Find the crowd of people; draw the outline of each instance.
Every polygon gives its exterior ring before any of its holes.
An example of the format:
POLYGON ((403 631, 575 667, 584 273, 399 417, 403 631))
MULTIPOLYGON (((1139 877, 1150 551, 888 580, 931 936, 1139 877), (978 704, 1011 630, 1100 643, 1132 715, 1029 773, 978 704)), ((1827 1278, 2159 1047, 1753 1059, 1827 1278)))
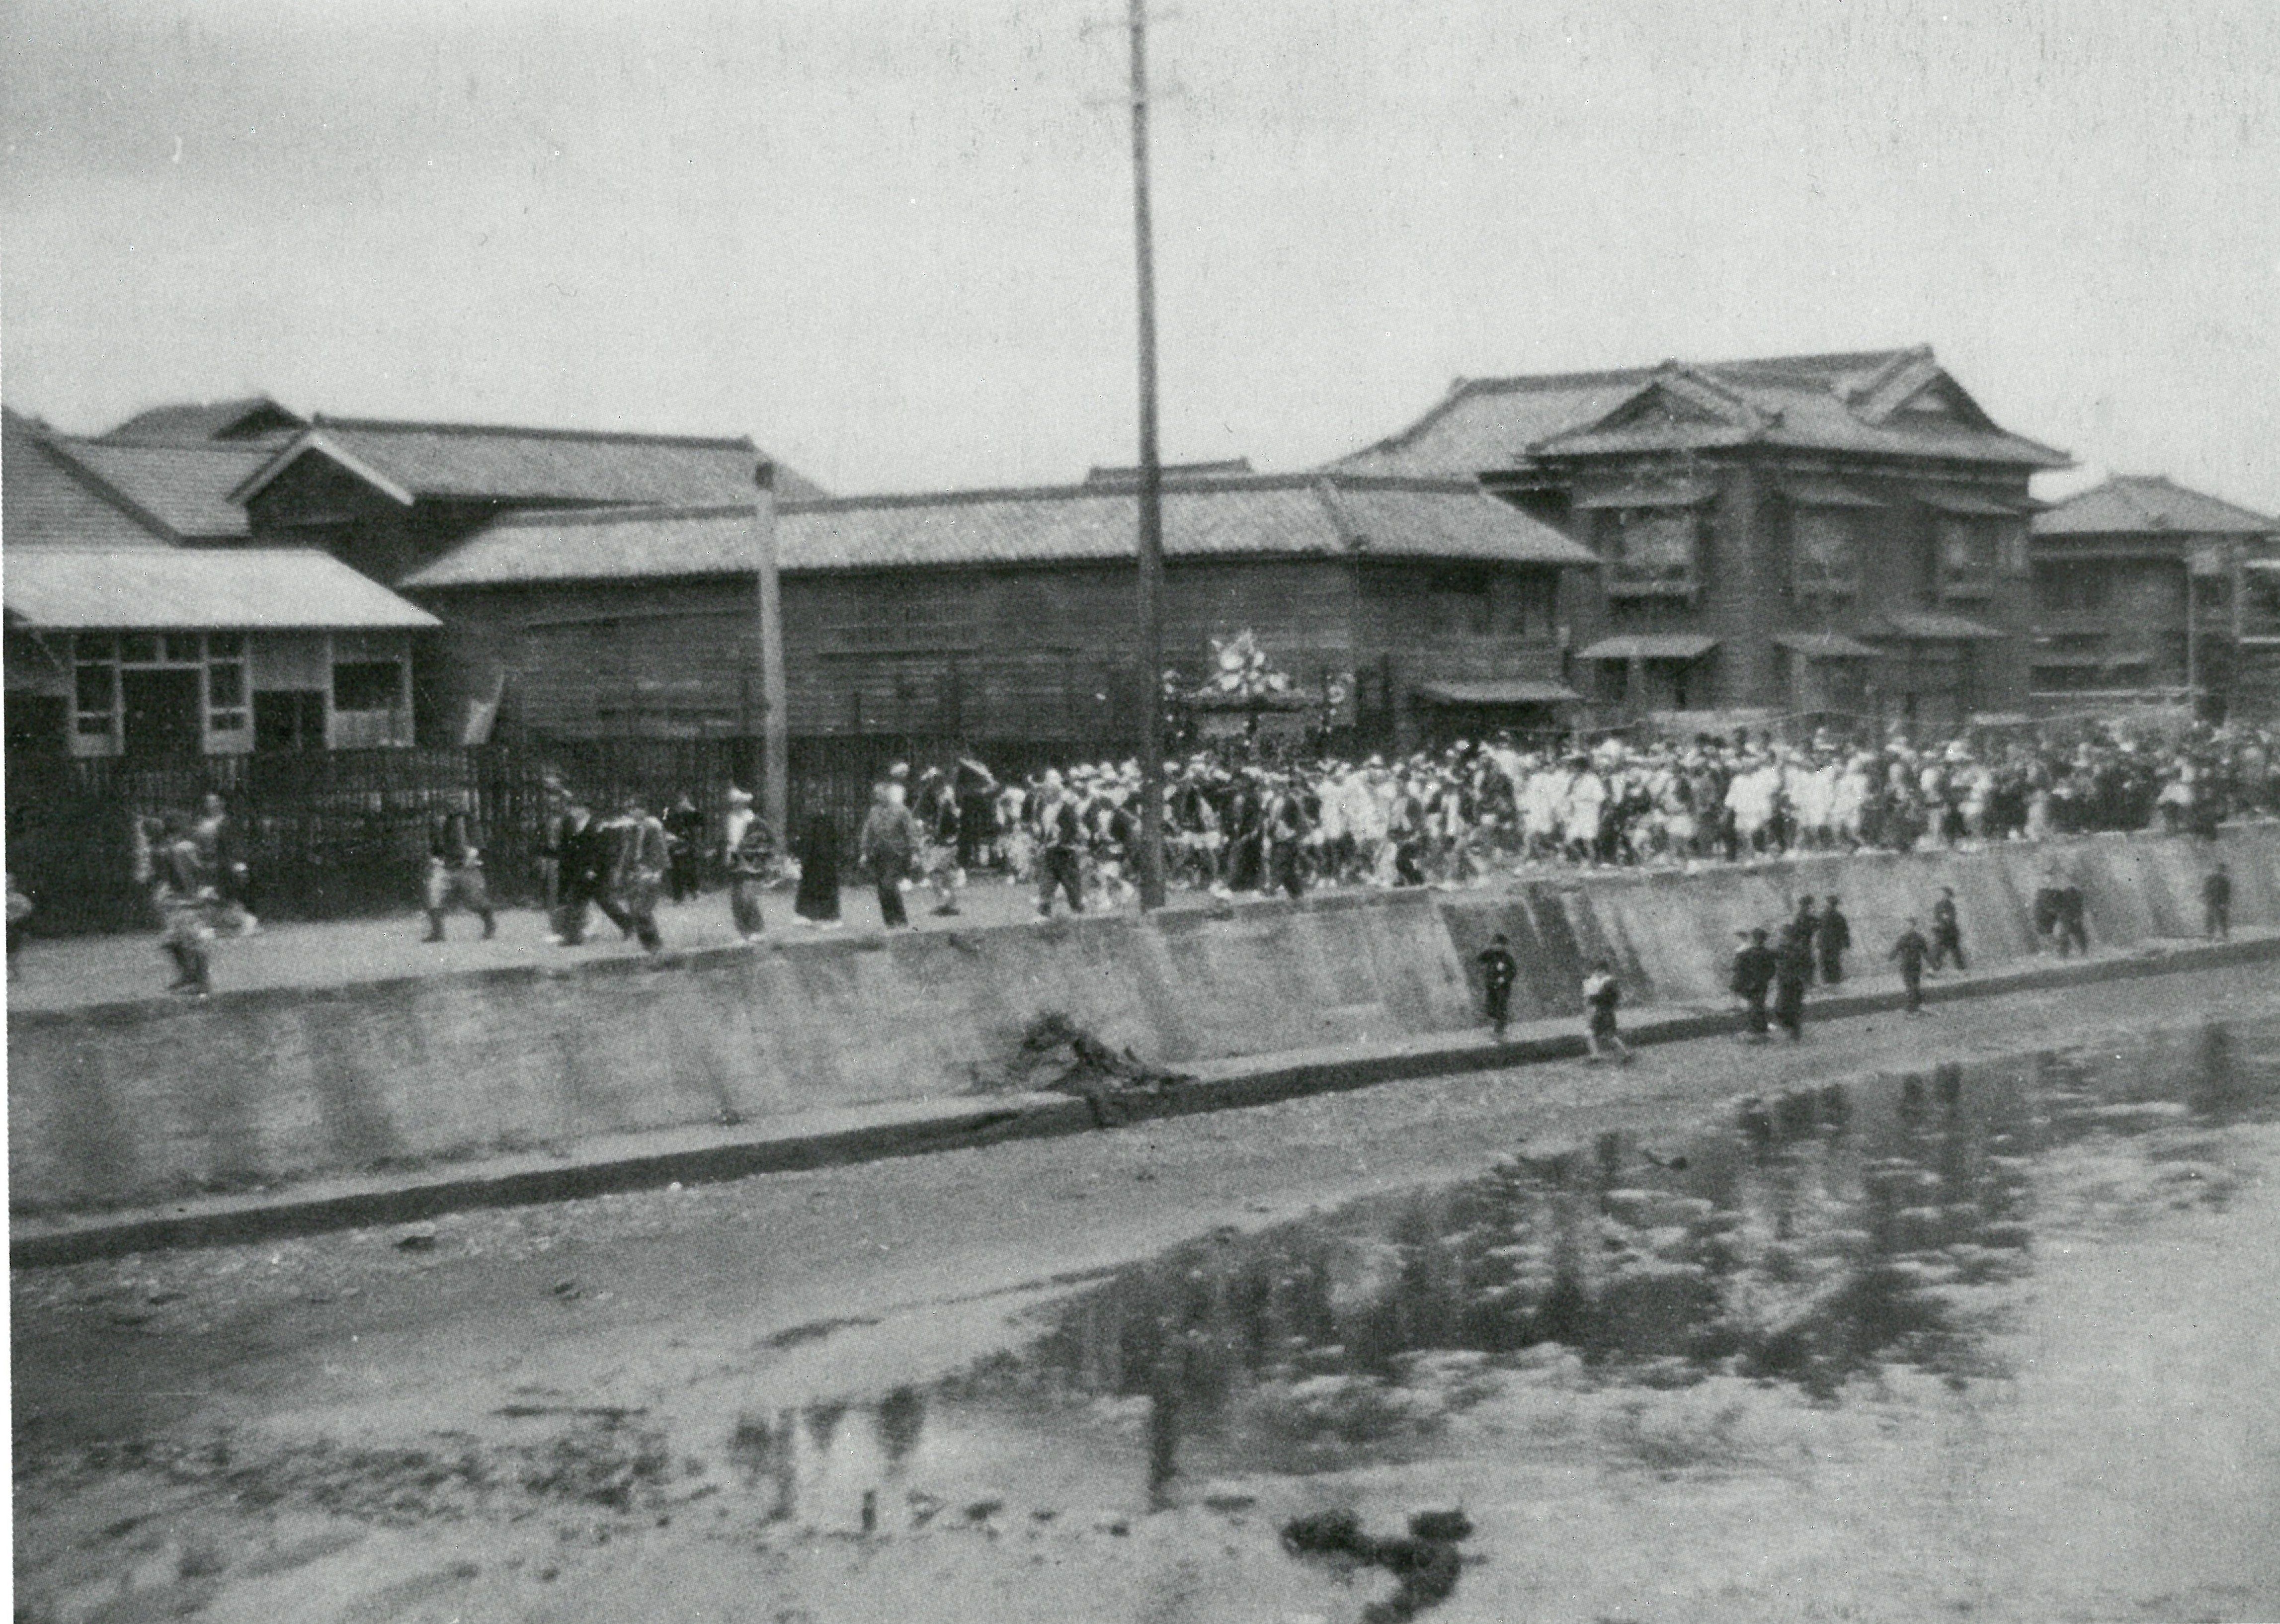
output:
MULTIPOLYGON (((1917 745, 1899 737, 1876 748, 1821 737, 1789 745, 1764 735, 1637 743, 1614 735, 1589 747, 1526 750, 1504 737, 1404 757, 1249 766, 1204 754, 1167 766, 1164 809, 1167 880, 1222 894, 1303 891, 1314 885, 1463 886, 1536 866, 1630 866, 1728 862, 1813 851, 1918 849, 2153 827, 2206 833, 2233 812, 2280 812, 2280 758, 2268 733, 2203 731, 2162 743, 2091 728, 2072 738, 1917 745)), ((865 829, 866 870, 933 882, 946 912, 959 877, 988 866, 1038 888, 1039 912, 1117 904, 1132 897, 1142 787, 1136 762, 1085 764, 1003 784, 970 757, 950 768, 890 772, 865 829)))
MULTIPOLYGON (((2152 827, 2208 833, 2227 815, 2280 812, 2280 745, 2267 731, 2201 729, 2161 740, 2087 727, 2068 735, 1860 744, 1823 735, 1786 743, 1766 733, 1529 748, 1505 735, 1396 758, 1252 762, 1206 753, 1167 765, 1162 810, 1167 884, 1216 894, 1302 894, 1313 886, 1463 887, 1552 867, 1688 866, 1816 851, 1941 847, 2152 827)), ((718 829, 686 793, 655 809, 638 793, 600 810, 569 786, 553 786, 538 865, 553 942, 582 943, 596 912, 651 952, 662 951, 659 904, 697 897, 712 874, 726 880, 734 928, 747 942, 765 932, 763 894, 795 877, 794 916, 816 928, 837 925, 845 858, 874 886, 884 927, 908 927, 910 897, 923 887, 938 915, 956 915, 969 879, 991 874, 1035 889, 1040 915, 1116 907, 1136 897, 1143 787, 1136 762, 1080 764, 1005 781, 971 753, 916 769, 897 762, 877 782, 851 855, 828 811, 812 811, 789 842, 758 814, 749 791, 731 789, 718 829)), ((212 939, 259 928, 243 838, 220 797, 209 795, 197 813, 136 820, 136 878, 150 888, 182 992, 207 990, 212 939)), ((466 813, 445 811, 432 820, 421 903, 435 942, 455 907, 474 913, 489 938, 497 925, 480 837, 466 813)), ((2037 899, 2047 931, 2066 941, 2064 900, 2037 899)))

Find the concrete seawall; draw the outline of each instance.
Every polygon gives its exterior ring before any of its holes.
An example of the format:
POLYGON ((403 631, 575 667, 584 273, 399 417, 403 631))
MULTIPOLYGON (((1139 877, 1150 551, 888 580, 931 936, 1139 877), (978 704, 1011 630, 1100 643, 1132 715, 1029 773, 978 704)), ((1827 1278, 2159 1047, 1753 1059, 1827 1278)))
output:
POLYGON ((1460 1031, 1477 1020, 1469 961, 1494 930, 1509 933, 1524 967, 1517 1017, 1572 1012, 1583 965, 1603 954, 1617 961, 1634 1003, 1720 1004, 1735 929, 1778 921, 1804 893, 1844 897, 1861 959, 1879 958, 1907 914, 1927 912, 1941 885, 1953 886, 1975 964, 2009 964, 2032 951, 2030 898, 2052 858, 2066 861, 2085 888, 2094 939, 2113 945, 2199 934, 2200 879, 2218 854, 2230 865, 2240 924, 2280 926, 2280 825, 2228 828, 2215 850, 2179 838, 2119 837, 1974 853, 1812 858, 1743 870, 1564 878, 1488 892, 1349 896, 963 932, 797 942, 691 955, 658 966, 630 960, 378 981, 339 989, 227 993, 196 1007, 156 1001, 12 1017, 9 1029, 12 1201, 26 1212, 134 1204, 407 1162, 567 1144, 595 1135, 961 1093, 1039 1012, 1058 1008, 1154 1060, 1193 1062, 1460 1031))

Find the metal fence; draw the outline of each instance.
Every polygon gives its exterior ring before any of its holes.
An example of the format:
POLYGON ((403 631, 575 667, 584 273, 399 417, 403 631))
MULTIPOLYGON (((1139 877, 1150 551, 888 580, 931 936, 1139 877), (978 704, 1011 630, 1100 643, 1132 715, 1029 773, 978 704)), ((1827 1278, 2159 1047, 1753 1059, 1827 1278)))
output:
MULTIPOLYGON (((135 820, 174 812, 195 815, 205 793, 220 793, 239 824, 263 918, 318 920, 388 914, 416 906, 435 819, 451 811, 474 818, 494 894, 508 904, 537 901, 549 783, 562 782, 602 810, 635 790, 659 811, 685 792, 718 836, 732 784, 759 790, 760 745, 757 739, 537 739, 510 745, 71 761, 19 752, 7 761, 6 804, 9 872, 36 900, 34 931, 55 935, 140 928, 152 922, 147 896, 135 877, 135 820)), ((874 782, 897 761, 949 766, 957 743, 927 736, 870 735, 792 739, 790 754, 790 814, 796 828, 818 811, 833 818, 850 855, 874 782)), ((1003 778, 1064 761, 1067 745, 979 741, 975 750, 1003 778)))

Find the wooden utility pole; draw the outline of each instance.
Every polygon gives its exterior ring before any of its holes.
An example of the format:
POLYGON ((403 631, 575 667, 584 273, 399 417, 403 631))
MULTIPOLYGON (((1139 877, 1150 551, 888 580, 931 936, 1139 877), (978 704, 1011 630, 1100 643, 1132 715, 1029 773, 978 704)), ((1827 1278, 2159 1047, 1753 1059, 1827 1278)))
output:
POLYGON ((756 605, 760 659, 762 766, 759 797, 763 816, 787 850, 792 836, 788 822, 788 722, 779 573, 775 532, 775 487, 777 470, 772 462, 761 461, 756 470, 757 497, 754 522, 757 584, 756 605))
POLYGON ((1145 45, 1145 0, 1128 0, 1138 355, 1139 412, 1137 693, 1141 705, 1141 846, 1137 864, 1140 905, 1145 911, 1162 907, 1166 900, 1163 854, 1163 570, 1154 278, 1149 173, 1148 102, 1145 45))

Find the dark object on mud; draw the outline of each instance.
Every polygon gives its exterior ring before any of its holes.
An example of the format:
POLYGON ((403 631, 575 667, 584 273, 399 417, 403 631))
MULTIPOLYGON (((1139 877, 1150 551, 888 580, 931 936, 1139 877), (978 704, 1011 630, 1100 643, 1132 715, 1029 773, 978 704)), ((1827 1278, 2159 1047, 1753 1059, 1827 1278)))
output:
POLYGON ((1851 1113, 1851 1101, 1843 1084, 1831 1082, 1820 1090, 1821 1116, 1823 1122, 1834 1128, 1842 1128, 1849 1123, 1851 1113))
POLYGON ((1046 1012, 1031 1020, 1009 1061, 994 1078, 975 1068, 975 1090, 1059 1091, 1079 1096, 1089 1103, 1097 1126, 1113 1126, 1129 1120, 1144 1099, 1161 1097, 1167 1089, 1190 1080, 1186 1074, 1153 1068, 1139 1059, 1128 1047, 1118 1053, 1062 1012, 1046 1012))
POLYGON ((1475 1528, 1467 1515, 1460 1507, 1451 1510, 1418 1512, 1410 1516, 1408 1526, 1409 1533, 1417 1539, 1452 1542, 1461 1541, 1470 1536, 1475 1528))
POLYGON ((860 1526, 862 1533, 867 1535, 875 1532, 877 1524, 877 1495, 875 1489, 866 1489, 862 1497, 860 1511, 860 1526))
POLYGON ((396 1249, 403 1251, 431 1251, 436 1248, 438 1242, 435 1225, 424 1223, 411 1228, 395 1242, 396 1249))
POLYGON ((1004 1508, 1003 1499, 990 1498, 974 1502, 966 1506, 964 1514, 967 1521, 974 1523, 985 1522, 1004 1508))
POLYGON ((1455 1542, 1471 1534, 1472 1523, 1462 1511, 1419 1512, 1411 1518, 1409 1535, 1379 1539, 1364 1534, 1353 1512, 1338 1508, 1290 1520, 1282 1529, 1282 1543, 1292 1556, 1344 1556, 1360 1564, 1384 1567, 1401 1582, 1393 1597, 1368 1606, 1362 1615, 1367 1624, 1397 1624, 1445 1599, 1452 1593, 1462 1567, 1455 1542), (1462 1531, 1438 1537, 1422 1531, 1427 1528, 1462 1531))

